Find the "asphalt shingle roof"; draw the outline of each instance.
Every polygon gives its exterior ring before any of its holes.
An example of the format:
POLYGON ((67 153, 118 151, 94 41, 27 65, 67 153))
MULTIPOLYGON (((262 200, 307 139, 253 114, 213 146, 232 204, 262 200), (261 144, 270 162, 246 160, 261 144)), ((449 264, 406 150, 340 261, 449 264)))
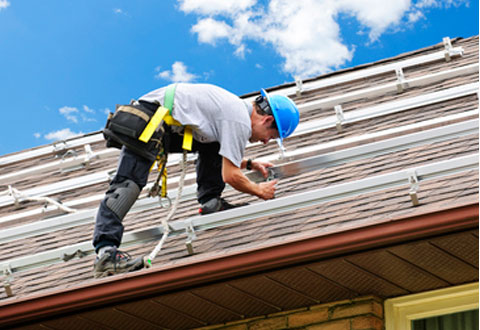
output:
MULTIPOLYGON (((189 256, 185 247, 186 234, 177 235, 167 240, 153 267, 158 268, 193 264, 206 258, 213 258, 313 236, 321 236, 436 211, 449 209, 478 202, 478 168, 421 181, 418 193, 420 205, 414 208, 408 194, 410 187, 407 181, 403 185, 341 198, 272 215, 260 216, 251 220, 197 232, 194 243, 195 255, 189 256)), ((431 141, 382 154, 344 162, 283 178, 278 186, 277 199, 379 175, 478 153, 478 132, 439 141, 431 141)), ((478 109, 478 94, 476 93, 408 110, 345 125, 339 134, 335 127, 290 138, 284 142, 289 151, 377 132, 478 109)), ((67 291, 78 286, 94 282, 92 271, 94 255, 65 262, 45 265, 13 274, 10 285, 15 296, 7 297, 5 291, 0 291, 0 304, 60 290, 67 291)), ((94 222, 89 223, 0 244, 0 262, 91 240, 94 222)), ((425 269, 429 268, 428 261, 435 255, 428 255, 429 249, 423 245, 413 251, 400 247, 394 253, 399 257, 389 263, 388 258, 377 257, 385 262, 385 267, 378 267, 379 273, 403 272, 412 271, 416 273, 414 282, 406 280, 400 287, 386 282, 380 284, 380 290, 401 294, 419 287, 439 287, 452 280, 448 273, 444 279, 434 280, 398 260, 412 258, 425 260, 425 269)), ((361 98, 341 105, 345 112, 429 93, 457 86, 478 82, 478 71, 433 84, 375 97, 361 98)), ((33 174, 0 186, 0 191, 6 191, 9 184, 22 191, 113 169, 116 165, 116 155, 102 160, 93 160, 91 166, 65 173, 59 170, 40 176, 33 174)), ((411 67, 404 70, 405 78, 411 78, 478 62, 478 37, 454 40, 453 47, 464 47, 464 56, 411 67)), ((394 72, 306 92, 295 98, 298 104, 322 98, 379 85, 396 80, 394 72)), ((344 265, 344 272, 337 267, 331 270, 326 262, 314 270, 328 278, 331 271, 345 276, 337 280, 346 286, 352 277, 362 278, 351 263, 368 270, 376 266, 376 255, 357 255, 344 265)), ((159 225, 167 210, 156 208, 128 214, 124 221, 126 233, 159 225)), ((106 177, 102 182, 53 194, 49 196, 65 202, 105 193, 108 186, 106 177)), ((9 173, 56 160, 54 153, 0 167, 0 176, 9 173)), ((50 211, 44 214, 27 216, 21 219, 0 223, 0 230, 42 221, 64 213, 60 211, 50 211)), ((0 207, 0 214, 4 216, 25 212, 43 207, 41 202, 21 202, 19 207, 13 204, 0 207)), ((186 200, 181 203, 172 222, 197 216, 198 203, 194 200, 186 200)), ((246 157, 256 158, 270 156, 278 152, 273 143, 267 146, 253 145, 247 149, 246 157)), ((465 281, 475 280, 475 264, 478 278, 478 261, 474 256, 458 254, 474 266, 459 265, 465 281)), ((333 108, 302 112, 301 124, 336 114, 333 108)), ((135 244, 124 249, 133 255, 148 254, 157 242, 153 239, 150 243, 135 244)), ((229 190, 225 192, 226 199, 236 202, 263 203, 254 197, 229 190)), ((405 54, 389 60, 391 62, 442 50, 442 44, 422 50, 405 54)), ((252 292, 269 285, 268 281, 259 286, 254 282, 238 280, 243 291, 252 292)), ((237 303, 253 309, 260 302, 242 297, 237 303)), ((99 199, 75 206, 79 209, 92 209, 98 207, 99 199)), ((427 127, 422 130, 479 117, 477 115, 427 127)), ((299 302, 285 303, 282 308, 293 308, 308 298, 298 295, 299 302)), ((345 150, 371 141, 335 147, 330 151, 345 150)), ((94 152, 105 149, 104 142, 91 144, 94 152)), ((178 166, 169 168, 171 178, 178 174, 178 166)), ((279 272, 277 277, 286 282, 294 280, 279 272)), ((221 293, 230 297, 237 295, 234 289, 221 293)), ((199 295, 213 289, 197 289, 199 295)), ((330 291, 331 300, 336 298, 336 291, 330 291)), ((75 147, 79 155, 84 152, 82 147, 75 147)), ((190 161, 189 173, 194 173, 194 167, 190 161)), ((277 310, 263 306, 271 313, 277 310)), ((377 251, 379 257, 387 252, 377 251)), ((156 178, 152 173, 149 183, 156 178)), ((169 305, 166 297, 162 304, 169 305)), ((282 292, 275 299, 281 300, 282 292)), ((277 160, 278 165, 286 160, 277 160)), ((370 66, 385 64, 381 62, 370 66)))

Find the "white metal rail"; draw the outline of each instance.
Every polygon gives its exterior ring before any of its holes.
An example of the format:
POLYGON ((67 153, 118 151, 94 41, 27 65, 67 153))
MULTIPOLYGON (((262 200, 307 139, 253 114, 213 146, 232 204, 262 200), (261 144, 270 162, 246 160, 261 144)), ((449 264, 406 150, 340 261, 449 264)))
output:
POLYGON ((63 151, 76 147, 81 146, 88 144, 92 144, 103 140, 102 133, 79 137, 74 137, 70 139, 56 142, 50 145, 14 154, 0 157, 0 166, 2 166, 29 159, 63 151))
MULTIPOLYGON (((397 91, 400 85, 402 90, 434 83, 447 79, 476 72, 478 72, 479 68, 478 64, 464 66, 411 79, 406 79, 399 82, 394 82, 375 87, 360 90, 318 100, 314 102, 313 108, 316 110, 324 108, 330 108, 354 100, 363 98, 379 96, 389 92, 397 91)), ((96 153, 86 152, 85 155, 72 157, 65 159, 59 160, 3 175, 0 175, 0 184, 11 184, 17 179, 25 177, 27 175, 48 173, 57 169, 65 169, 86 166, 93 160, 97 160, 104 159, 118 155, 119 150, 110 148, 96 153)), ((312 106, 308 103, 299 107, 301 111, 311 110, 312 106)), ((294 135, 302 134, 302 124, 294 135)), ((336 122, 338 122, 338 116, 336 116, 336 122)))
MULTIPOLYGON (((315 109, 332 108, 337 105, 343 104, 351 101, 365 98, 376 97, 392 92, 404 91, 407 89, 429 85, 442 81, 460 76, 472 74, 479 71, 479 67, 477 63, 469 65, 434 73, 427 75, 409 79, 402 79, 394 82, 383 84, 379 86, 363 89, 347 93, 343 93, 339 95, 320 99, 315 104, 315 109)), ((302 111, 311 110, 311 105, 306 107, 302 107, 302 111)))
MULTIPOLYGON (((457 98, 464 96, 478 93, 479 85, 477 82, 423 95, 384 103, 379 105, 351 111, 344 113, 342 124, 349 124, 360 121, 403 111, 411 109, 457 98)), ((45 196, 69 190, 76 189, 94 184, 105 182, 109 179, 109 174, 105 172, 88 175, 78 178, 67 180, 54 184, 30 189, 22 192, 26 195, 33 197, 45 196)), ((295 135, 305 134, 333 127, 338 127, 338 117, 334 115, 321 119, 305 123, 300 126, 295 135)), ((4 206, 11 205, 15 202, 14 198, 10 196, 0 196, 0 207, 4 206)), ((313 109, 319 105, 321 100, 308 103, 303 106, 313 109)))
MULTIPOLYGON (((401 69, 405 69, 411 67, 443 60, 449 61, 454 57, 463 56, 464 51, 462 47, 454 47, 448 46, 449 40, 444 39, 445 49, 429 54, 406 59, 401 61, 397 61, 389 64, 382 64, 358 70, 350 71, 344 73, 340 72, 326 78, 319 77, 315 80, 310 82, 297 82, 296 86, 285 88, 273 91, 277 93, 288 96, 292 96, 302 92, 333 86, 360 79, 388 73, 396 74, 396 70, 401 69)), ((256 97, 251 97, 250 99, 254 99, 256 97)))
MULTIPOLYGON (((176 221, 171 223, 171 235, 178 235, 192 230, 200 231, 250 220, 261 217, 270 216, 301 208, 326 202, 386 189, 408 184, 412 172, 416 173, 419 182, 473 169, 478 169, 478 153, 432 164, 424 165, 396 172, 371 177, 364 179, 297 194, 250 205, 243 207, 203 216, 198 216, 185 220, 176 221)), ((49 264, 58 263, 65 259, 65 255, 72 255, 80 251, 82 255, 93 254, 93 248, 90 241, 80 243, 6 261, 0 263, 0 270, 13 273, 27 270, 49 264)), ((163 232, 162 227, 153 227, 124 234, 122 246, 128 246, 151 242, 162 236, 163 232)))
MULTIPOLYGON (((315 149, 309 147, 303 148, 290 155, 291 159, 301 155, 308 157, 286 164, 278 165, 286 175, 293 170, 297 170, 301 166, 303 172, 334 166, 345 163, 408 149, 418 146, 434 143, 472 134, 478 132, 479 126, 478 120, 472 120, 410 134, 343 150, 327 153, 319 152, 319 146, 315 149), (316 156, 309 157, 312 154, 316 156)), ((5 229, 0 232, 0 244, 63 229, 94 222, 96 209, 89 209, 72 214, 60 216, 33 223, 5 229)), ((159 207, 158 201, 152 198, 142 198, 135 203, 130 212, 134 213, 159 207)), ((196 184, 183 188, 182 201, 196 198, 196 184)), ((247 175, 256 182, 264 179, 256 172, 251 172, 247 175)), ((178 191, 172 190, 169 195, 176 197, 178 191)))
POLYGON ((28 168, 3 175, 0 176, 0 184, 9 184, 14 183, 16 179, 24 178, 29 175, 35 174, 36 175, 41 175, 45 173, 50 173, 58 169, 65 169, 74 167, 87 166, 94 160, 99 160, 108 158, 120 154, 118 149, 109 148, 95 153, 90 153, 86 152, 84 155, 78 156, 70 157, 66 159, 58 160, 37 166, 28 168))
MULTIPOLYGON (((445 49, 431 54, 418 56, 394 63, 374 66, 345 73, 336 74, 331 77, 325 78, 320 77, 316 80, 311 82, 303 83, 301 91, 305 91, 315 89, 331 86, 367 77, 383 74, 389 72, 395 73, 396 70, 433 62, 443 59, 450 59, 453 57, 463 55, 463 47, 446 47, 445 49)), ((51 145, 11 155, 0 157, 0 166, 36 157, 66 149, 93 143, 104 140, 102 134, 96 134, 90 136, 79 138, 74 138, 67 140, 57 142, 51 145)), ((298 86, 293 88, 289 87, 275 90, 275 93, 286 95, 295 95, 299 89, 298 86)), ((252 101, 255 97, 244 98, 252 101)))
MULTIPOLYGON (((437 118, 417 123, 373 133, 369 133, 358 137, 345 138, 340 140, 335 140, 324 144, 301 148, 286 153, 286 159, 296 159, 305 154, 325 154, 325 150, 329 150, 335 148, 342 148, 342 146, 347 146, 353 143, 360 143, 377 139, 388 138, 388 136, 400 134, 414 130, 424 130, 431 126, 438 125, 455 121, 459 121, 473 117, 478 116, 479 112, 478 109, 463 113, 437 118)), ((0 218, 0 223, 17 220, 27 217, 41 214, 46 211, 51 211, 56 208, 50 207, 44 207, 19 213, 11 214, 0 218)), ((103 193, 86 198, 65 202, 64 205, 68 207, 73 207, 92 202, 98 202, 104 197, 103 193)), ((464 132, 468 132, 471 124, 475 125, 476 121, 471 122, 467 122, 465 126, 461 125, 455 127, 460 127, 464 132)), ((275 161, 276 155, 271 155, 260 159, 264 161, 275 161)), ((193 176, 188 176, 187 181, 193 180, 193 176)), ((43 220, 42 223, 47 223, 53 219, 43 220)), ((171 183, 177 181, 175 177, 171 179, 171 183)), ((435 138, 434 134, 430 135, 435 138)), ((445 126, 445 131, 448 129, 445 126)), ((419 137, 419 142, 422 141, 419 137)), ((148 189, 150 185, 145 188, 148 189)), ((175 195, 174 191, 171 192, 175 195)))

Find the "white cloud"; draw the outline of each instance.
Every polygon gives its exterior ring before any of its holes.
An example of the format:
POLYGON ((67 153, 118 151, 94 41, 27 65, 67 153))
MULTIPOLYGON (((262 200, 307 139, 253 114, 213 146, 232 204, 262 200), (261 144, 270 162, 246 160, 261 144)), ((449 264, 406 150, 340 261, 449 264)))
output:
POLYGON ((457 7, 461 5, 467 5, 468 7, 469 1, 470 0, 418 0, 414 5, 415 7, 420 8, 448 8, 452 6, 457 7))
POLYGON ((78 124, 79 123, 81 118, 81 122, 93 122, 98 121, 93 117, 96 113, 96 111, 86 105, 83 105, 82 110, 80 110, 76 107, 65 106, 59 109, 59 113, 65 117, 68 121, 78 124))
POLYGON ((161 71, 160 73, 160 68, 157 68, 156 71, 159 72, 155 77, 158 79, 162 79, 174 82, 187 82, 194 81, 197 77, 197 76, 188 72, 187 68, 183 62, 177 61, 172 65, 172 70, 161 71))
POLYGON ((413 11, 408 14, 408 22, 413 23, 417 22, 418 20, 423 19, 425 18, 424 14, 419 10, 415 11, 413 11))
POLYGON ((350 45, 341 39, 341 27, 337 22, 339 15, 343 14, 357 20, 361 27, 361 32, 367 34, 370 42, 375 42, 385 31, 399 31, 405 25, 412 24, 425 17, 426 10, 468 4, 468 0, 390 0, 386 2, 382 0, 304 0, 300 1, 284 0, 269 0, 266 7, 255 0, 179 0, 179 8, 186 13, 199 15, 197 23, 192 26, 191 31, 198 36, 198 42, 214 45, 222 39, 235 47, 234 53, 241 58, 250 51, 245 43, 249 40, 261 43, 275 50, 284 60, 283 70, 293 76, 303 78, 325 73, 343 65, 352 59, 356 45, 350 45))
POLYGON ((439 5, 437 0, 420 0, 416 2, 416 7, 420 8, 431 7, 437 7, 439 5))
POLYGON ((238 12, 243 11, 249 8, 255 4, 257 0, 179 0, 181 10, 188 13, 192 12, 199 13, 204 15, 225 14, 234 14, 238 12))
POLYGON ((70 128, 66 128, 64 129, 52 132, 49 133, 44 136, 45 139, 50 140, 56 141, 59 140, 65 140, 79 135, 83 135, 85 133, 81 132, 76 133, 70 130, 70 128))
POLYGON ((8 0, 0 0, 0 11, 7 8, 8 6, 9 8, 10 2, 8 0))
POLYGON ((78 109, 74 107, 65 106, 59 109, 59 113, 64 116, 67 120, 76 123, 78 123, 78 118, 76 114, 80 111, 78 109))
POLYGON ((41 138, 41 133, 37 133, 39 132, 35 133, 34 132, 34 137, 38 139, 41 138))
POLYGON ((199 42, 206 43, 214 45, 217 40, 223 38, 227 38, 231 32, 232 28, 224 22, 215 20, 211 18, 201 19, 196 25, 192 27, 191 31, 198 34, 199 42))
POLYGON ((120 15, 128 16, 128 13, 123 10, 124 9, 118 8, 114 8, 113 11, 115 14, 120 15))
POLYGON ((94 114, 95 112, 95 110, 88 107, 89 106, 84 105, 83 108, 84 111, 88 113, 94 114))
POLYGON ((384 0, 343 0, 336 2, 339 8, 335 8, 340 12, 344 12, 352 14, 363 25, 370 29, 369 38, 373 41, 377 39, 388 27, 398 25, 401 21, 402 18, 409 8, 411 4, 410 0, 389 0, 387 6, 384 0))

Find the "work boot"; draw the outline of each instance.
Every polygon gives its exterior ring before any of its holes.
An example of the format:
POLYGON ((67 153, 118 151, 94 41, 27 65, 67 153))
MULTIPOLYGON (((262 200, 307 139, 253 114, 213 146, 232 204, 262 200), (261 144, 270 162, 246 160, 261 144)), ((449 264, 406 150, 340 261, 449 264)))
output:
POLYGON ((143 258, 130 259, 132 258, 128 253, 120 251, 114 246, 106 249, 102 255, 97 257, 94 263, 94 278, 99 278, 108 276, 116 274, 125 273, 138 270, 143 268, 144 266, 143 258))
POLYGON ((203 215, 210 214, 216 212, 230 209, 242 206, 245 206, 249 204, 247 203, 233 204, 228 203, 225 199, 218 197, 214 197, 205 203, 201 205, 203 206, 199 209, 199 213, 203 215))

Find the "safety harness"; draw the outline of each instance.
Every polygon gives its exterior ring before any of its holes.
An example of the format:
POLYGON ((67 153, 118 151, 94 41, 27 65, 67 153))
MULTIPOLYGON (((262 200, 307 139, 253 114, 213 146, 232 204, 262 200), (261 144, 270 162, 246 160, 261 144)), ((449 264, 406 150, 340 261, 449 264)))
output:
MULTIPOLYGON (((144 261, 145 267, 150 267, 153 260, 162 248, 164 243, 170 232, 170 227, 168 223, 175 213, 179 203, 182 193, 186 171, 187 159, 187 152, 192 150, 193 137, 191 128, 188 126, 184 126, 184 135, 182 147, 183 151, 183 156, 181 164, 182 169, 176 198, 172 208, 166 218, 162 220, 162 225, 164 232, 161 239, 154 249, 144 261)), ((159 107, 150 121, 147 125, 139 138, 143 142, 147 143, 156 129, 163 121, 170 126, 183 126, 171 116, 174 100, 176 85, 170 85, 165 92, 164 103, 164 107, 159 107)), ((168 151, 163 145, 162 152, 157 155, 157 162, 159 174, 148 195, 153 197, 160 194, 160 200, 167 198, 167 189, 166 185, 167 175, 167 171, 166 167, 168 156, 168 151), (160 178, 162 181, 161 191, 159 188, 159 184, 160 178)), ((167 199, 170 205, 171 206, 170 199, 167 199)))
MULTIPOLYGON (((158 106, 157 104, 141 101, 134 101, 127 105, 117 105, 115 113, 109 115, 106 126, 103 131, 107 143, 107 147, 112 147, 121 148, 124 144, 130 150, 147 159, 153 162, 150 172, 157 162, 158 174, 157 179, 149 192, 149 196, 154 197, 159 195, 161 204, 164 207, 172 205, 167 196, 167 189, 166 185, 167 177, 167 171, 166 167, 168 150, 168 138, 164 125, 173 126, 183 126, 172 117, 176 84, 172 84, 166 88, 163 105, 158 106), (164 204, 166 200, 169 204, 164 204)), ((192 129, 188 126, 184 126, 182 150, 187 151, 191 151, 193 142, 192 129)))
MULTIPOLYGON (((151 171, 157 162, 158 176, 148 195, 152 197, 159 196, 162 207, 171 207, 172 203, 167 196, 167 171, 166 167, 168 156, 168 137, 163 124, 170 126, 183 126, 172 117, 176 84, 172 84, 167 87, 164 98, 164 104, 152 109, 152 103, 136 101, 128 105, 117 106, 115 114, 110 114, 103 132, 107 143, 107 147, 113 147, 120 148, 124 145, 134 152, 152 161, 151 171), (165 205, 164 200, 168 200, 168 205, 165 205), (160 187, 160 179, 162 182, 160 187)), ((193 139, 191 126, 184 126, 183 150, 183 156, 181 164, 182 169, 176 198, 172 208, 166 218, 162 219, 162 225, 164 232, 162 238, 155 248, 145 261, 145 265, 148 267, 161 249, 170 232, 169 221, 175 213, 182 193, 186 171, 187 159, 187 152, 192 150, 193 139)))
MULTIPOLYGON (((148 143, 153 134, 162 123, 163 122, 169 126, 183 126, 171 116, 174 102, 174 96, 176 88, 176 83, 167 87, 164 98, 164 106, 159 106, 141 134, 139 140, 145 143, 148 143)), ((157 178, 147 196, 154 197, 159 196, 162 207, 167 207, 171 206, 171 202, 167 195, 167 170, 166 166, 168 158, 168 150, 166 150, 166 146, 162 144, 156 158, 158 174, 157 178), (166 200, 168 204, 163 203, 166 200)), ((191 128, 188 126, 184 126, 184 135, 182 149, 187 152, 192 150, 193 137, 191 128)), ((155 162, 154 162, 150 171, 154 168, 155 162)), ((187 164, 182 164, 183 168, 185 168, 187 164)))
MULTIPOLYGON (((138 139, 144 143, 148 143, 154 133, 163 121, 170 126, 183 126, 172 117, 172 111, 174 102, 174 98, 176 87, 176 83, 168 86, 165 92, 164 101, 164 106, 159 106, 158 108, 142 132, 138 139)), ((192 135, 192 131, 189 126, 185 126, 184 137, 182 148, 187 151, 191 151, 193 138, 192 135)))

